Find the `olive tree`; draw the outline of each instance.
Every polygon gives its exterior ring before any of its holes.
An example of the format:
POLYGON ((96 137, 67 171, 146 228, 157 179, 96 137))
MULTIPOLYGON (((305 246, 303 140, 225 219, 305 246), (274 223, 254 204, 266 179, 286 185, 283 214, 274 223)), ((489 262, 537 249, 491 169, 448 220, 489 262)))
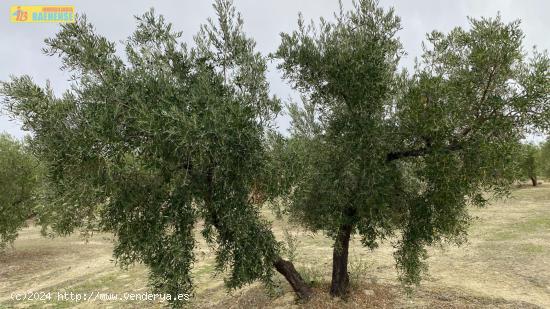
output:
POLYGON ((13 242, 17 236, 19 230, 25 226, 25 221, 32 216, 40 185, 40 169, 37 161, 28 151, 25 144, 17 140, 6 134, 0 134, 0 252, 8 244, 13 242))
POLYGON ((537 175, 540 169, 541 149, 535 145, 531 144, 523 144, 520 155, 518 153, 519 161, 519 166, 520 178, 524 179, 527 178, 531 181, 533 186, 537 186, 537 175))
POLYGON ((382 241, 389 239, 394 242, 396 263, 402 282, 407 285, 418 283, 425 268, 426 246, 441 243, 461 243, 465 241, 469 220, 467 205, 484 206, 490 197, 506 194, 513 179, 513 162, 521 140, 528 132, 548 129, 550 105, 549 60, 547 54, 535 51, 529 60, 522 45, 523 34, 519 22, 504 23, 499 16, 489 19, 470 19, 470 29, 456 28, 446 34, 436 31, 427 35, 423 54, 412 72, 399 71, 397 67, 403 51, 397 35, 401 22, 392 9, 384 10, 371 0, 355 1, 353 10, 336 13, 333 21, 306 24, 300 16, 297 31, 282 34, 282 42, 274 57, 280 60, 279 67, 288 81, 303 96, 303 105, 292 107, 293 139, 300 140, 298 151, 288 151, 300 162, 292 167, 300 169, 288 191, 290 202, 289 211, 305 226, 314 231, 324 231, 334 239, 331 295, 342 296, 348 291, 348 249, 351 236, 358 234, 364 246, 373 249, 382 241))
POLYGON ((83 15, 75 23, 63 25, 61 31, 53 38, 46 40, 46 54, 61 57, 62 68, 72 72, 72 88, 60 97, 55 96, 49 87, 40 88, 27 76, 13 78, 1 86, 5 106, 34 134, 30 146, 44 162, 52 188, 44 223, 54 232, 64 234, 77 229, 100 228, 117 236, 113 254, 123 267, 140 261, 150 268, 150 283, 156 290, 171 294, 188 293, 192 287, 190 272, 194 261, 193 249, 196 245, 194 230, 198 222, 203 223, 202 234, 216 252, 216 270, 227 275, 225 283, 231 289, 258 280, 269 283, 274 269, 284 275, 301 298, 309 298, 311 292, 291 263, 280 258, 280 246, 270 229, 270 224, 259 216, 259 208, 251 204, 249 196, 265 165, 265 137, 280 106, 279 100, 269 94, 265 58, 255 51, 255 42, 244 35, 243 22, 230 1, 220 0, 213 4, 218 20, 209 20, 194 38, 195 46, 189 47, 179 41, 181 33, 172 31, 172 25, 151 11, 137 18, 137 29, 124 43, 125 59, 116 54, 116 45, 98 34, 83 15))

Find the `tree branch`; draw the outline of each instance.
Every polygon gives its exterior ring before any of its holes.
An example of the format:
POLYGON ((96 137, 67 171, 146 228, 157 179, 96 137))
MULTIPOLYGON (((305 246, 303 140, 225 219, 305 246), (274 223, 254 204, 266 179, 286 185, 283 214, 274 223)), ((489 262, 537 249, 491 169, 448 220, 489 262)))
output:
MULTIPOLYGON (((412 149, 403 151, 393 152, 388 153, 386 157, 386 162, 390 162, 396 160, 409 157, 420 157, 428 154, 434 151, 436 149, 433 147, 421 147, 423 148, 412 149)), ((460 150, 464 147, 457 142, 455 142, 450 144, 446 147, 440 149, 446 152, 451 152, 460 150)))
MULTIPOLYGON (((418 157, 426 155, 435 150, 429 143, 426 147, 395 152, 391 152, 387 154, 386 158, 386 162, 390 162, 396 160, 409 157, 418 157)), ((495 115, 497 109, 493 109, 490 114, 486 117, 479 116, 476 124, 472 126, 468 127, 460 134, 461 138, 466 137, 475 127, 480 125, 495 115)), ((480 101, 480 105, 484 103, 487 98, 488 93, 494 77, 496 72, 496 67, 492 67, 487 83, 483 91, 482 96, 480 101)), ((456 139, 455 141, 450 143, 448 146, 441 149, 446 152, 451 152, 459 150, 463 148, 456 139)))

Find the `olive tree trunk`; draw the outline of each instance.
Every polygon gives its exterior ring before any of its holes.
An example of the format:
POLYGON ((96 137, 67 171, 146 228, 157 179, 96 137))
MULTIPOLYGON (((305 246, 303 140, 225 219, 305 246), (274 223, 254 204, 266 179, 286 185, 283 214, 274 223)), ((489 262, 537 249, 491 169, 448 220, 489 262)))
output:
POLYGON ((282 274, 291 286, 293 290, 301 300, 309 300, 312 296, 312 291, 310 287, 306 284, 301 276, 297 271, 294 266, 292 262, 286 260, 279 258, 273 263, 277 271, 282 274))
POLYGON ((348 258, 350 237, 352 230, 352 225, 348 224, 343 224, 339 229, 334 245, 333 252, 333 256, 332 279, 330 293, 333 296, 341 297, 345 295, 349 290, 348 258))

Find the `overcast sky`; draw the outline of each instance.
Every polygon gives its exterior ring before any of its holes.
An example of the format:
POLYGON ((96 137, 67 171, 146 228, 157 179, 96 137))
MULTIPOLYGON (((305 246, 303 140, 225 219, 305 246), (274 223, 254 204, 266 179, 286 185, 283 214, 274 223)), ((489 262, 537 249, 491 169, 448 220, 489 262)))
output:
MULTIPOLYGON (((401 64, 409 68, 421 51, 421 42, 425 39, 425 34, 435 29, 446 32, 457 26, 468 27, 467 17, 495 16, 499 11, 505 21, 522 19, 522 28, 525 34, 525 45, 529 50, 534 44, 540 49, 550 50, 550 0, 379 0, 383 7, 394 7, 397 13, 402 19, 403 30, 399 34, 407 54, 401 64)), ((85 13, 96 28, 99 33, 116 42, 123 40, 133 32, 135 24, 133 16, 142 14, 152 7, 174 25, 174 29, 183 31, 183 39, 189 43, 199 27, 210 16, 214 16, 210 1, 199 0, 159 1, 137 0, 130 1, 76 0, 47 1, 47 5, 74 5, 77 13, 85 13)), ((13 24, 9 22, 9 8, 13 5, 44 5, 45 1, 2 0, 0 6, 0 36, 0 80, 5 81, 12 75, 28 74, 42 87, 49 78, 57 95, 61 93, 68 87, 67 74, 59 70, 60 63, 59 59, 43 55, 41 49, 45 38, 53 36, 60 27, 56 24, 37 23, 21 24, 13 24)), ((265 54, 276 50, 280 41, 279 36, 280 32, 289 32, 295 29, 298 12, 302 12, 306 20, 332 16, 332 12, 338 9, 338 0, 235 0, 236 7, 242 14, 245 24, 245 31, 256 40, 259 51, 265 54)), ((283 99, 297 96, 281 78, 279 73, 271 63, 269 75, 272 92, 283 99)), ((21 138, 25 133, 20 129, 20 125, 4 115, 0 115, 0 130, 21 138)), ((288 129, 288 120, 282 116, 278 122, 281 131, 288 129)), ((344 6, 349 8, 352 0, 343 0, 344 6)))

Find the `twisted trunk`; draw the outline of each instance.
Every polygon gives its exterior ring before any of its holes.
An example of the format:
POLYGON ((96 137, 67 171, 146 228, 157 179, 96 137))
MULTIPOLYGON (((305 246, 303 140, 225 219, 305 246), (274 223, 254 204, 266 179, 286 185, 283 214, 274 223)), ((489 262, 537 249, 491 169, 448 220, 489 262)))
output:
MULTIPOLYGON (((274 260, 273 265, 278 272, 283 275, 294 291, 299 299, 304 300, 309 300, 312 296, 313 293, 311 288, 307 285, 301 276, 295 268, 292 262, 284 260, 280 257, 278 257, 274 260)), ((220 233, 227 233, 228 231, 224 229, 218 215, 213 206, 213 172, 208 170, 207 177, 207 183, 208 187, 205 199, 205 203, 210 213, 213 225, 220 233)))
POLYGON ((301 276, 297 271, 294 266, 292 262, 284 260, 280 257, 274 262, 274 266, 278 272, 282 274, 290 285, 299 298, 303 300, 307 300, 311 298, 312 294, 311 288, 306 284, 301 276))
POLYGON ((537 178, 535 176, 531 176, 533 177, 530 177, 533 186, 537 186, 538 182, 537 184, 537 178))

